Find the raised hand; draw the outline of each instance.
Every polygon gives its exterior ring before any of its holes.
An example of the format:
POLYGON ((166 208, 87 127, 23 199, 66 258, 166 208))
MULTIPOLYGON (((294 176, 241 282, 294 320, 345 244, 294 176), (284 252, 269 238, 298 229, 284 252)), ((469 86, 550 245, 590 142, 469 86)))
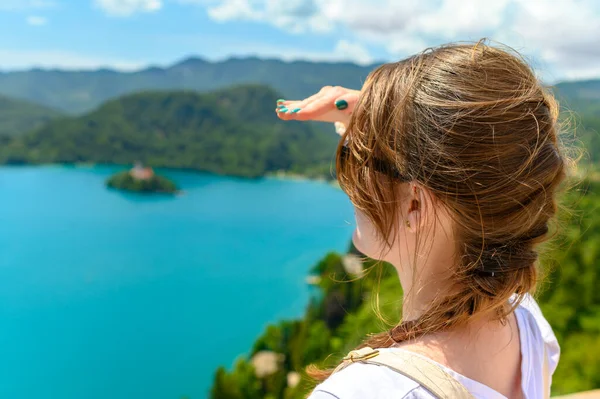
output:
POLYGON ((339 86, 325 86, 316 94, 303 100, 290 101, 286 100, 279 100, 276 111, 279 118, 283 120, 288 120, 334 122, 340 122, 347 126, 350 116, 358 100, 360 92, 356 90, 347 89, 339 86))

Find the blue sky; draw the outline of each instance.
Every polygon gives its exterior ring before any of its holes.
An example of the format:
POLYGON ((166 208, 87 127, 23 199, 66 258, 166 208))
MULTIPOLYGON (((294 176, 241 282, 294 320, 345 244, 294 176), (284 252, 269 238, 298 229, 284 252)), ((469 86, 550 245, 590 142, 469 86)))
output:
POLYGON ((108 67, 125 70, 132 70, 150 65, 166 66, 192 55, 217 60, 233 56, 257 55, 268 58, 322 60, 346 60, 364 64, 379 61, 396 60, 428 47, 452 41, 470 41, 488 37, 514 47, 525 55, 547 81, 600 77, 600 2, 592 0, 331 0, 0 0, 0 70, 17 70, 36 66, 81 69, 108 67))

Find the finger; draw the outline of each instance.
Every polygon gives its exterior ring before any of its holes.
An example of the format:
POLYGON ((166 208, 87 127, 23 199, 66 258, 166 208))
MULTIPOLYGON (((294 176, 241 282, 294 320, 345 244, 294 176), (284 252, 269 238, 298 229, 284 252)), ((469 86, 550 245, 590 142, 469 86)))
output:
POLYGON ((278 117, 283 120, 289 120, 296 119, 295 114, 309 105, 313 103, 318 101, 326 95, 326 91, 322 90, 314 95, 304 100, 300 101, 288 101, 281 103, 277 110, 278 117))
POLYGON ((324 95, 319 97, 318 101, 314 101, 304 106, 300 106, 301 110, 297 111, 293 117, 294 119, 303 120, 315 120, 329 122, 333 122, 337 120, 347 120, 351 114, 355 107, 359 97, 360 91, 345 89, 341 87, 333 87, 324 95))
POLYGON ((320 99, 318 103, 314 103, 310 104, 294 115, 294 119, 301 120, 313 120, 327 122, 343 121, 348 122, 351 114, 353 112, 358 101, 360 92, 356 91, 346 92, 342 95, 337 97, 331 96, 327 96, 320 99))
POLYGON ((300 103, 300 100, 292 100, 278 99, 275 111, 278 116, 280 115, 278 114, 284 114, 288 112, 289 112, 290 107, 292 110, 294 107, 295 109, 294 104, 300 103))
POLYGON ((331 90, 332 86, 325 86, 319 90, 320 91, 311 96, 303 100, 292 100, 278 99, 277 102, 278 107, 283 106, 287 107, 288 105, 295 104, 310 102, 326 93, 327 91, 331 90))
POLYGON ((283 120, 289 120, 293 119, 292 114, 292 112, 298 112, 296 111, 300 109, 294 104, 298 104, 301 102, 290 102, 287 104, 283 105, 279 107, 275 110, 278 117, 279 118, 283 120))
POLYGON ((318 92, 311 96, 303 100, 299 101, 287 101, 282 99, 278 100, 278 105, 276 110, 278 115, 281 119, 286 120, 295 119, 295 114, 310 104, 333 92, 333 91, 337 92, 344 89, 338 87, 324 86, 318 92))
POLYGON ((294 103, 301 102, 298 100, 292 100, 278 99, 276 105, 276 110, 283 108, 285 108, 289 106, 289 104, 294 103))
POLYGON ((283 114, 287 113, 291 110, 297 108, 296 104, 300 104, 300 101, 286 101, 286 102, 278 104, 276 110, 275 108, 275 112, 283 114))
POLYGON ((286 101, 278 104, 276 109, 275 110, 276 113, 279 118, 285 120, 289 120, 289 112, 292 110, 298 108, 293 104, 297 104, 301 102, 299 101, 286 101))
POLYGON ((281 99, 277 100, 277 108, 287 107, 291 104, 299 103, 303 100, 290 100, 281 99))
POLYGON ((333 100, 341 94, 345 90, 342 88, 331 88, 298 104, 294 105, 298 107, 294 109, 291 115, 292 119, 303 120, 320 120, 329 121, 330 117, 330 112, 336 110, 333 104, 333 100))

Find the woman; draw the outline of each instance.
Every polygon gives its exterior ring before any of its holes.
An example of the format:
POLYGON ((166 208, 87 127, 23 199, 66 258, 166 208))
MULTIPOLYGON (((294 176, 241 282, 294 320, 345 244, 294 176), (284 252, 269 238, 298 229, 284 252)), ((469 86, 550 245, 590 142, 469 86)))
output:
MULTIPOLYGON (((549 226, 556 211, 555 193, 566 173, 566 160, 558 143, 558 106, 552 95, 545 90, 525 62, 515 54, 480 43, 472 45, 448 45, 422 53, 396 63, 385 64, 371 73, 360 92, 337 87, 326 87, 307 100, 280 102, 277 112, 280 119, 341 122, 347 127, 337 152, 337 177, 355 207, 357 226, 353 236, 354 245, 366 255, 391 263, 397 270, 404 293, 402 322, 391 330, 368 338, 362 346, 379 349, 374 354, 417 354, 412 357, 425 360, 460 383, 473 398, 547 398, 551 375, 558 365, 559 347, 553 332, 530 294, 538 281, 536 246, 549 237, 549 226)), ((358 361, 332 374, 331 370, 312 373, 323 382, 312 392, 310 399, 393 398, 435 398, 434 393, 423 384, 390 368, 358 361)))

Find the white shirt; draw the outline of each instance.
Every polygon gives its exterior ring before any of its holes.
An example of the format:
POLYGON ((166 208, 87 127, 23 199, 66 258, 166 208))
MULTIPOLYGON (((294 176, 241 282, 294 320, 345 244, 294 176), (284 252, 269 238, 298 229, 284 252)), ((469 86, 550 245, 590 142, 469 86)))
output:
MULTIPOLYGON (((435 397, 416 382, 405 376, 389 368, 370 364, 354 363, 333 375, 316 387, 308 399, 432 399, 435 397)), ((544 317, 538 305, 532 297, 528 295, 515 311, 519 332, 522 362, 521 367, 522 390, 526 399, 543 399, 543 379, 544 345, 548 356, 550 377, 546 378, 549 382, 558 364, 560 349, 555 336, 549 324, 544 317)), ((476 399, 508 399, 486 385, 466 377, 440 364, 436 363, 460 382, 476 399)), ((395 348, 382 348, 381 351, 398 351, 403 349, 395 348)))

